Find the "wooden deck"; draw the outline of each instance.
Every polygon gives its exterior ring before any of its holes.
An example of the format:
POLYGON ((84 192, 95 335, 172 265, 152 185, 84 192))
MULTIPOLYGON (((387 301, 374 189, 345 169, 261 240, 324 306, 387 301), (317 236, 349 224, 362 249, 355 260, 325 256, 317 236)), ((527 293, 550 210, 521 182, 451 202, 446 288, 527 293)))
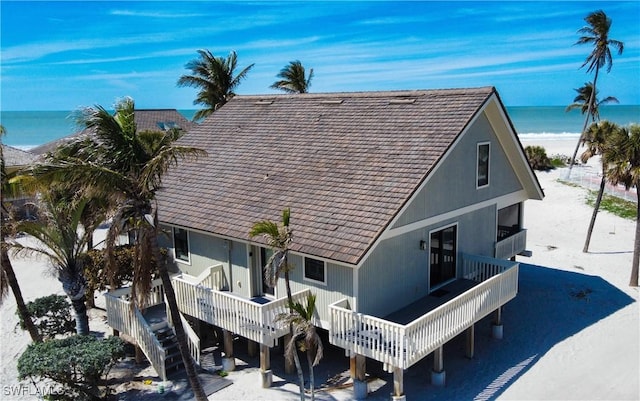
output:
POLYGON ((382 362, 388 371, 395 369, 407 369, 481 319, 497 309, 516 296, 518 285, 518 263, 510 261, 481 256, 462 254, 459 279, 435 292, 383 318, 364 314, 350 310, 348 300, 344 299, 329 306, 331 319, 330 326, 330 342, 346 350, 348 355, 361 355, 382 362))
POLYGON ((399 310, 395 311, 383 318, 386 320, 403 325, 406 325, 419 318, 429 312, 449 302, 457 296, 471 289, 480 283, 471 280, 463 279, 458 279, 434 291, 428 295, 399 310))

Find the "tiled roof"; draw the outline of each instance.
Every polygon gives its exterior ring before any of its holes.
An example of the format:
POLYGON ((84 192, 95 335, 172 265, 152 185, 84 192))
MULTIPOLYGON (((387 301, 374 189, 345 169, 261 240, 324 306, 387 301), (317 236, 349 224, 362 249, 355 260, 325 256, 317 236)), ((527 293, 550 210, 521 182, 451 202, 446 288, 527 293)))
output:
MULTIPOLYGON (((139 132, 149 130, 158 131, 167 130, 176 127, 189 131, 195 124, 187 119, 175 109, 136 109, 134 115, 135 121, 139 132)), ((30 149, 31 153, 38 155, 44 154, 52 151, 60 145, 79 138, 83 136, 91 134, 91 130, 85 129, 65 137, 30 149)))
POLYGON ((30 153, 17 148, 2 144, 2 148, 3 156, 5 163, 6 167, 25 167, 30 165, 35 159, 34 155, 30 153))
POLYGON ((247 241, 250 228, 257 221, 265 219, 279 221, 282 208, 291 207, 291 226, 294 236, 291 250, 336 261, 357 264, 377 238, 411 196, 430 171, 495 90, 491 87, 473 89, 248 96, 237 96, 182 138, 179 143, 207 150, 209 156, 193 161, 181 161, 164 176, 163 189, 158 193, 160 221, 247 241))

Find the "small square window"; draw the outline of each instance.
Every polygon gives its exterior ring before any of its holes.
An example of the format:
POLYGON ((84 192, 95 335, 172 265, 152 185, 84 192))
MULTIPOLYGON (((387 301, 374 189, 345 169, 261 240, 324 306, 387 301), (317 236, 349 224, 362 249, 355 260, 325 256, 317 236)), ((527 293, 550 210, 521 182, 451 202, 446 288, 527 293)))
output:
POLYGON ((489 170, 490 148, 490 143, 482 143, 478 144, 477 151, 477 188, 485 187, 489 185, 489 170))
POLYGON ((182 229, 173 227, 174 252, 175 259, 186 262, 190 262, 189 255, 189 247, 188 234, 187 230, 182 229))
POLYGON ((325 262, 320 260, 315 259, 306 257, 304 264, 304 275, 305 279, 306 279, 323 283, 326 283, 326 273, 325 262))

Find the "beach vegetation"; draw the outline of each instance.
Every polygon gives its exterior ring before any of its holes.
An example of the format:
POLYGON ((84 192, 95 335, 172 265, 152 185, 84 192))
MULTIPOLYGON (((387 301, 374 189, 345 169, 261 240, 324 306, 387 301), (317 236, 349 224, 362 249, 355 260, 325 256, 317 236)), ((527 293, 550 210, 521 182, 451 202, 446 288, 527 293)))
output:
MULTIPOLYGON (((637 213, 637 208, 636 203, 616 196, 607 194, 605 193, 601 200, 600 209, 608 212, 622 218, 635 220, 637 213)), ((594 190, 588 192, 586 201, 589 206, 594 206, 599 192, 594 190)))
POLYGON ((49 262, 53 275, 62 285, 63 290, 71 302, 75 316, 77 334, 82 335, 89 334, 89 324, 86 305, 86 281, 84 277, 82 259, 81 255, 85 250, 87 239, 90 233, 81 229, 81 217, 88 202, 86 198, 76 197, 54 186, 45 191, 39 193, 39 201, 40 217, 37 221, 25 220, 16 222, 13 231, 25 233, 33 237, 36 241, 25 243, 14 241, 11 245, 12 252, 19 255, 34 255, 46 258, 49 262))
POLYGON ((620 55, 624 51, 624 46, 623 42, 610 38, 609 33, 612 24, 612 20, 606 14, 603 10, 597 10, 587 15, 584 19, 587 24, 576 32, 581 35, 575 45, 592 45, 592 50, 586 58, 580 68, 587 67, 587 73, 594 73, 594 77, 592 83, 587 104, 587 109, 584 123, 579 140, 574 151, 568 174, 570 174, 580 146, 583 140, 590 118, 594 121, 599 119, 596 106, 597 82, 599 74, 601 68, 606 68, 607 73, 610 72, 613 63, 611 49, 615 50, 620 55))
POLYGON ((107 274, 112 275, 115 270, 114 248, 120 234, 132 234, 136 256, 133 264, 132 301, 138 308, 144 309, 153 276, 157 274, 162 280, 167 305, 173 318, 173 325, 188 380, 198 401, 207 400, 199 380, 188 347, 166 261, 163 257, 158 241, 159 228, 157 218, 157 211, 154 207, 156 194, 160 187, 164 173, 181 160, 206 155, 204 151, 196 148, 179 146, 174 143, 185 133, 177 128, 164 131, 137 131, 134 117, 135 107, 133 99, 124 97, 115 104, 115 114, 111 114, 102 106, 87 107, 80 112, 79 121, 94 134, 78 141, 63 146, 71 146, 76 152, 58 152, 50 157, 37 169, 37 173, 64 182, 68 181, 82 183, 86 191, 111 198, 109 203, 111 220, 106 239, 107 274))
POLYGON ((253 68, 254 64, 251 64, 240 71, 236 73, 237 63, 237 55, 235 51, 231 51, 227 57, 214 56, 209 50, 203 49, 198 50, 199 57, 190 61, 186 64, 186 68, 192 71, 190 75, 183 75, 178 79, 177 84, 180 87, 193 87, 199 89, 197 96, 192 104, 204 106, 204 108, 197 111, 194 115, 193 120, 196 121, 206 117, 222 106, 232 98, 235 94, 235 90, 241 82, 247 76, 249 71, 253 68))
POLYGON ((2 142, 2 138, 6 133, 4 126, 0 124, 0 208, 1 206, 0 216, 0 306, 6 297, 10 288, 16 301, 18 317, 22 320, 33 342, 37 342, 41 341, 41 337, 32 319, 23 297, 21 289, 16 277, 11 260, 9 256, 9 240, 13 234, 10 230, 14 216, 11 212, 11 206, 5 202, 5 196, 11 198, 20 192, 20 188, 10 182, 11 176, 6 169, 2 142))
MULTIPOLYGON (((290 221, 291 213, 289 208, 285 208, 282 212, 281 220, 280 224, 269 220, 262 220, 254 223, 248 235, 252 238, 259 236, 263 237, 266 241, 268 246, 273 250, 271 257, 266 262, 264 268, 264 280, 266 285, 270 287, 275 287, 280 276, 284 275, 286 292, 289 308, 289 313, 293 313, 295 309, 291 308, 294 304, 291 291, 290 280, 290 271, 295 267, 288 260, 289 248, 293 238, 293 233, 290 227, 290 221)), ((304 387, 304 378, 301 364, 297 352, 292 352, 291 357, 295 364, 298 376, 300 395, 300 399, 304 400, 305 396, 304 387)), ((293 325, 289 323, 289 335, 293 339, 295 334, 293 325)))
POLYGON ((17 364, 19 380, 29 379, 32 383, 53 381, 60 386, 49 394, 53 399, 74 401, 79 400, 91 401, 104 399, 110 392, 105 380, 113 366, 126 355, 124 341, 118 337, 110 337, 106 339, 100 339, 87 335, 75 335, 60 339, 50 339, 43 342, 30 344, 19 358, 17 364))
MULTIPOLYGON (((75 332, 75 322, 70 313, 71 306, 66 297, 61 295, 52 294, 47 296, 41 297, 27 303, 27 307, 40 334, 45 339, 49 339, 61 335, 69 334, 75 332)), ((24 330, 25 328, 24 321, 20 317, 19 325, 24 330)))
POLYGON ((637 190, 640 188, 640 125, 634 124, 614 131, 612 135, 608 138, 609 143, 606 150, 603 154, 603 163, 605 164, 607 180, 614 185, 623 184, 628 191, 633 186, 636 190, 637 201, 636 206, 636 226, 634 244, 634 249, 629 286, 638 287, 638 276, 640 261, 640 191, 637 190))
POLYGON ((525 154, 530 165, 532 169, 536 170, 545 171, 552 170, 554 166, 549 158, 546 153, 546 150, 541 146, 526 146, 525 149, 525 154))
POLYGON ((293 94, 300 93, 308 93, 309 88, 311 85, 311 81, 313 77, 313 68, 309 69, 308 76, 305 69, 305 68, 300 61, 296 60, 283 67, 277 76, 280 79, 271 85, 269 88, 281 90, 287 93, 293 94))

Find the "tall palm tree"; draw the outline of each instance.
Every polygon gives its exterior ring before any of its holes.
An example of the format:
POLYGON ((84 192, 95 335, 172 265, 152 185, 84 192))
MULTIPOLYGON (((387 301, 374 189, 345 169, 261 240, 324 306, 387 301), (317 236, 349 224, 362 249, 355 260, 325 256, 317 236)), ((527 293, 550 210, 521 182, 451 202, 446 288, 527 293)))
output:
MULTIPOLYGON (((590 125, 583 138, 583 143, 588 147, 581 156, 583 163, 592 157, 598 155, 602 156, 608 151, 607 147, 610 143, 609 138, 615 135, 615 131, 621 129, 617 124, 606 121, 602 121, 590 125)), ((599 190, 594 207, 583 249, 583 252, 588 252, 590 241, 595 223, 596 218, 603 196, 606 183, 606 168, 605 159, 601 157, 602 171, 602 175, 599 190)))
MULTIPOLYGON (((5 194, 14 195, 18 190, 14 185, 9 184, 9 177, 6 171, 4 158, 3 147, 0 140, 0 175, 1 180, 0 197, 0 206, 1 206, 0 219, 0 305, 8 293, 9 287, 14 295, 17 306, 17 311, 20 318, 24 323, 33 342, 40 342, 42 339, 33 322, 30 314, 27 308, 8 253, 8 244, 6 240, 11 236, 9 230, 11 219, 11 214, 4 198, 5 194)), ((4 126, 0 125, 0 139, 6 132, 4 126)))
POLYGON ((636 187, 637 201, 636 226, 634 245, 634 249, 629 286, 638 287, 638 277, 640 261, 640 189, 640 147, 640 125, 632 125, 629 127, 623 127, 615 132, 610 139, 610 144, 603 156, 607 167, 607 179, 614 185, 622 184, 628 189, 632 187, 636 187))
POLYGON ((226 57, 216 57, 208 50, 202 49, 197 51, 200 57, 192 60, 186 64, 186 68, 192 71, 192 75, 182 75, 176 84, 180 87, 194 87, 200 89, 193 105, 202 105, 206 108, 197 111, 192 119, 198 120, 208 116, 223 105, 232 98, 235 94, 234 90, 247 75, 249 71, 253 68, 254 64, 247 66, 243 70, 236 74, 235 70, 237 66, 237 56, 234 50, 226 57))
POLYGON ((593 87, 588 105, 588 110, 585 117, 585 121, 582 129, 580 138, 577 144, 570 162, 569 170, 568 174, 570 175, 577 153, 588 124, 590 117, 592 117, 592 107, 595 103, 594 100, 597 93, 597 81, 600 69, 606 66, 607 73, 610 72, 612 65, 611 47, 618 51, 618 55, 622 54, 624 47, 623 42, 609 38, 609 32, 612 21, 602 10, 598 10, 587 15, 585 18, 587 25, 578 30, 578 33, 582 35, 575 44, 589 44, 593 45, 593 50, 587 57, 581 67, 587 66, 587 73, 594 72, 593 87))
MULTIPOLYGON (((270 220, 264 220, 256 222, 252 227, 249 233, 250 237, 262 236, 266 239, 267 243, 272 249, 273 253, 264 266, 265 276, 264 280, 267 285, 271 287, 275 287, 280 274, 284 275, 287 298, 291 313, 293 312, 292 305, 294 305, 290 284, 290 272, 294 267, 288 263, 289 244, 292 242, 293 234, 290 228, 290 208, 285 208, 282 213, 282 220, 280 225, 270 220)), ((297 353, 293 352, 293 356, 299 380, 300 396, 301 400, 304 400, 304 379, 301 365, 297 353)), ((294 330, 292 325, 289 325, 290 337, 294 338, 294 330)))
POLYGON ((306 306, 296 302, 289 305, 291 312, 278 315, 276 319, 292 327, 295 332, 286 346, 285 354, 289 360, 293 359, 299 350, 306 353, 309 370, 311 401, 315 400, 314 383, 314 367, 318 365, 323 356, 323 344, 315 326, 313 320, 316 309, 315 305, 316 301, 316 294, 309 294, 307 297, 307 302, 306 306))
POLYGON ((572 103, 566 107, 565 111, 568 112, 574 109, 579 109, 583 115, 589 112, 589 107, 591 110, 590 114, 592 123, 600 120, 599 110, 600 106, 612 103, 619 103, 618 99, 612 96, 610 96, 598 101, 597 92, 593 98, 593 104, 589 105, 589 103, 592 99, 593 86, 593 82, 587 82, 581 87, 574 90, 578 93, 577 94, 572 103))
POLYGON ((89 335, 89 324, 86 305, 86 281, 83 271, 83 260, 81 256, 86 250, 87 237, 89 233, 81 231, 80 221, 87 203, 87 199, 75 199, 60 191, 60 188, 52 188, 40 194, 39 220, 35 221, 28 220, 17 222, 15 229, 20 232, 24 232, 32 236, 38 241, 34 244, 12 243, 13 250, 18 253, 37 254, 42 255, 48 259, 54 271, 55 277, 62 283, 63 290, 70 300, 74 311, 76 323, 76 334, 81 335, 89 335))
MULTIPOLYGON (((188 378, 196 399, 200 401, 207 399, 200 383, 190 354, 166 262, 162 257, 158 242, 157 211, 154 207, 156 194, 161 186, 163 175, 169 168, 185 158, 194 158, 205 154, 203 150, 174 144, 184 133, 176 129, 164 132, 154 131, 137 132, 134 116, 135 109, 133 99, 125 98, 115 104, 115 116, 100 106, 84 109, 80 118, 86 128, 92 129, 95 135, 84 142, 81 150, 73 156, 69 151, 64 158, 52 158, 47 164, 40 167, 39 175, 48 175, 64 181, 79 181, 92 191, 102 194, 111 194, 114 198, 113 220, 107 235, 106 248, 112 250, 115 246, 115 240, 123 230, 135 230, 137 257, 134 264, 134 276, 132 286, 132 297, 137 307, 144 308, 146 295, 150 288, 155 266, 163 284, 166 300, 172 316, 175 333, 188 378)), ((113 259, 107 254, 108 264, 113 269, 113 259)))
POLYGON ((308 93, 309 88, 311 85, 311 81, 313 77, 313 68, 309 69, 309 73, 307 77, 305 68, 300 61, 296 60, 297 61, 292 61, 280 71, 277 77, 282 78, 270 86, 272 88, 282 90, 288 93, 308 93))

